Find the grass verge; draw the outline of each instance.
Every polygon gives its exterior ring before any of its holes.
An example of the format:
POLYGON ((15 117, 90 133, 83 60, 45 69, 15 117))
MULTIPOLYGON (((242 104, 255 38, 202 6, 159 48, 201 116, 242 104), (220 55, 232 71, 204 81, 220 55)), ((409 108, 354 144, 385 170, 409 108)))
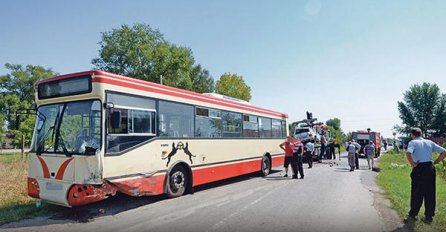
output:
POLYGON ((41 216, 49 214, 51 210, 51 206, 42 202, 42 206, 40 209, 36 209, 35 204, 36 200, 27 195, 27 179, 28 159, 22 160, 20 153, 6 153, 4 154, 0 154, 0 225, 10 222, 26 218, 29 218, 37 216, 41 216))
MULTIPOLYGON (((401 152, 399 153, 390 152, 382 156, 379 160, 380 172, 377 178, 378 185, 384 190, 386 195, 392 203, 392 207, 398 212, 401 218, 405 218, 406 217, 410 207, 410 199, 411 181, 410 176, 411 168, 406 161, 405 154, 401 152)), ((436 215, 432 224, 430 225, 425 224, 419 220, 415 223, 414 231, 446 231, 446 180, 442 176, 438 169, 437 172, 437 194, 436 215)), ((424 204, 420 211, 419 218, 424 217, 424 204)), ((443 168, 438 165, 437 169, 443 168)))

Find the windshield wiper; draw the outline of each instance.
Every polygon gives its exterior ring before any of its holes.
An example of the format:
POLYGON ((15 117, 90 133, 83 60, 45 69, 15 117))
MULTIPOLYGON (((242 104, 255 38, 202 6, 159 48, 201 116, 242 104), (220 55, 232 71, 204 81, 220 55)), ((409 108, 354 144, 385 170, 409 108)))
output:
POLYGON ((52 129, 54 132, 54 126, 55 125, 51 126, 41 139, 38 142, 38 146, 36 150, 37 155, 38 154, 43 152, 45 141, 49 134, 52 129))
POLYGON ((55 153, 58 149, 59 151, 59 145, 61 145, 63 151, 66 156, 70 156, 70 154, 67 149, 65 145, 64 141, 60 132, 60 128, 62 123, 63 117, 63 115, 66 109, 67 105, 68 104, 64 104, 62 109, 56 120, 58 119, 56 130, 53 131, 53 133, 56 132, 56 137, 54 151, 55 153))

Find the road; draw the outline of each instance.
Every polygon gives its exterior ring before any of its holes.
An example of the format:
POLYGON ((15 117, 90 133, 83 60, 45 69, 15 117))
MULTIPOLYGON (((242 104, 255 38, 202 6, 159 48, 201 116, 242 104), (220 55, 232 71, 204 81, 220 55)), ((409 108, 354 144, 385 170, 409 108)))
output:
POLYGON ((200 187, 194 194, 172 199, 168 199, 164 197, 150 197, 134 198, 123 196, 112 198, 100 203, 78 209, 70 209, 60 208, 58 214, 49 218, 36 218, 6 225, 0 228, 7 231, 125 231, 285 231, 387 231, 395 229, 401 225, 397 223, 389 227, 387 215, 378 209, 374 195, 379 191, 374 182, 377 173, 368 170, 365 158, 360 160, 361 170, 349 173, 344 154, 341 162, 336 161, 332 167, 326 160, 321 164, 317 164, 310 170, 304 163, 305 179, 296 180, 289 178, 283 178, 283 168, 277 168, 268 178, 262 178, 255 175, 248 175, 200 187), (99 213, 103 208, 105 212, 99 213))

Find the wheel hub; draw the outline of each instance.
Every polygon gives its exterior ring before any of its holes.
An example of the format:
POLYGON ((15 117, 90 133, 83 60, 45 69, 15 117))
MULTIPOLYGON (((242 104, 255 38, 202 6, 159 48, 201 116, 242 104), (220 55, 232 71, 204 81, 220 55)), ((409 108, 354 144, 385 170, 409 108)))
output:
POLYGON ((176 189, 179 189, 184 186, 184 181, 185 177, 183 173, 179 171, 178 171, 174 173, 171 178, 171 181, 173 185, 176 189))

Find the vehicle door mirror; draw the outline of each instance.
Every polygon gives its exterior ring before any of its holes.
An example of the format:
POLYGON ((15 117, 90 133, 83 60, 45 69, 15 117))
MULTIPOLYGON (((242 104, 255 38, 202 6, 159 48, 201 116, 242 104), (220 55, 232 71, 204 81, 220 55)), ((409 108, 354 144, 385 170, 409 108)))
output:
POLYGON ((111 127, 114 129, 118 129, 120 127, 122 118, 121 116, 121 112, 119 111, 113 111, 111 114, 111 127))
POLYGON ((85 149, 85 155, 90 155, 88 156, 92 155, 95 155, 97 150, 96 148, 86 146, 85 149))

